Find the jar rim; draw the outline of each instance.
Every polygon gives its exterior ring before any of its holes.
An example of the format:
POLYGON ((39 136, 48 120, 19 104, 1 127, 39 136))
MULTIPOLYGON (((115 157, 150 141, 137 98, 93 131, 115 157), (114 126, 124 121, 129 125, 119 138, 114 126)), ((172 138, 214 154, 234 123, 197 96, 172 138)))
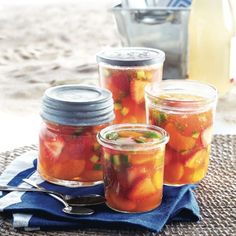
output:
POLYGON ((152 48, 142 47, 119 47, 115 48, 112 48, 106 49, 97 53, 96 58, 98 63, 102 62, 110 65, 123 67, 126 66, 146 66, 159 63, 163 63, 165 60, 165 53, 161 50, 152 48))
POLYGON ((145 99, 147 103, 151 101, 151 106, 156 107, 160 107, 165 110, 184 112, 187 111, 189 112, 199 110, 203 110, 210 106, 208 105, 216 104, 217 100, 217 91, 215 87, 210 84, 205 83, 193 80, 165 80, 160 82, 156 82, 149 84, 145 87, 145 99), (186 95, 190 98, 181 99, 176 97, 176 93, 177 95, 186 95), (167 94, 171 97, 162 96, 167 94), (173 93, 175 96, 172 97, 173 93))
POLYGON ((165 145, 169 140, 169 135, 165 130, 160 127, 154 125, 144 124, 132 124, 126 123, 128 124, 119 124, 111 125, 101 130, 97 135, 97 139, 98 141, 102 146, 116 150, 131 151, 142 151, 161 148, 160 147, 161 145, 165 145), (105 137, 107 134, 116 131, 124 131, 122 130, 143 131, 154 131, 161 135, 161 138, 151 142, 143 143, 134 143, 130 144, 124 143, 119 143, 115 140, 110 140, 105 137))

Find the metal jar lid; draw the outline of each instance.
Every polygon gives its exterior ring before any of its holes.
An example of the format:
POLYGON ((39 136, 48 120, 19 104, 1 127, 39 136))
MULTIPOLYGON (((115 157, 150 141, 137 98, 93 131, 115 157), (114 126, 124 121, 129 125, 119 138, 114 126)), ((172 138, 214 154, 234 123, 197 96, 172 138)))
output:
POLYGON ((114 111, 114 106, 111 92, 109 90, 93 86, 87 85, 78 85, 75 84, 71 85, 65 85, 48 88, 45 92, 42 101, 41 116, 44 120, 55 123, 64 125, 79 126, 90 126, 104 124, 110 122, 115 118, 114 111))
POLYGON ((163 64, 165 59, 165 53, 162 51, 157 49, 141 47, 124 47, 122 48, 113 48, 102 51, 97 54, 96 57, 98 63, 102 62, 105 63, 116 66, 144 66, 156 64, 163 64))

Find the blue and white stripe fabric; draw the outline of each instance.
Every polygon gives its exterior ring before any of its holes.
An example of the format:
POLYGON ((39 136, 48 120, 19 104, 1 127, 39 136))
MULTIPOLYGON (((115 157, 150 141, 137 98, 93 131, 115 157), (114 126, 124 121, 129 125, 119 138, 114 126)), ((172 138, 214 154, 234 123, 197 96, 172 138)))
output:
MULTIPOLYGON (((43 193, 33 192, 21 193, 23 192, 0 192, 0 212, 4 212, 12 218, 13 227, 28 230, 58 230, 92 228, 90 227, 110 229, 119 227, 119 229, 124 228, 140 228, 147 229, 154 232, 158 232, 163 228, 166 223, 173 221, 198 221, 200 216, 199 208, 192 190, 195 186, 189 185, 181 187, 164 187, 163 201, 160 207, 147 213, 137 214, 126 214, 115 212, 110 209, 104 204, 93 207, 95 214, 88 216, 74 216, 66 214, 62 211, 63 206, 60 202, 48 195, 43 193)), ((37 160, 36 162, 37 151, 30 151, 16 158, 6 169, 0 177, 0 185, 7 185, 25 187, 30 187, 21 180, 24 178, 29 178, 47 189, 56 191, 67 194, 76 195, 80 195, 92 193, 104 194, 103 185, 98 185, 93 187, 69 188, 48 183, 39 176, 36 170, 37 160)))
POLYGON ((170 0, 168 4, 166 5, 169 7, 189 7, 191 4, 192 0, 170 0))
POLYGON ((163 7, 190 7, 190 6, 192 2, 192 0, 146 0, 148 5, 148 6, 163 7))

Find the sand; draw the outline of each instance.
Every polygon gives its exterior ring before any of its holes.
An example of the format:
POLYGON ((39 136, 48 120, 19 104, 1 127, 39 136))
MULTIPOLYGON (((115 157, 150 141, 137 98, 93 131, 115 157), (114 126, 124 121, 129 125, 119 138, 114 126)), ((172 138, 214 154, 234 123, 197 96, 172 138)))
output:
POLYGON ((34 4, 30 3, 30 1, 20 1, 16 4, 8 4, 0 6, 0 151, 3 151, 37 142, 38 138, 38 132, 41 120, 39 115, 40 109, 41 98, 45 90, 49 87, 61 84, 81 83, 98 84, 98 77, 95 56, 96 53, 104 48, 119 45, 119 40, 117 36, 114 21, 112 15, 108 10, 111 6, 112 1, 107 0, 65 1, 56 2, 52 0, 34 4), (20 5, 19 2, 25 3, 20 5), (47 2, 51 3, 49 6, 47 2))
MULTIPOLYGON (((45 90, 50 87, 61 84, 81 83, 98 84, 98 76, 95 55, 97 52, 107 47, 111 47, 120 45, 115 23, 112 13, 107 10, 116 2, 109 0, 81 0, 75 1, 69 0, 51 1, 33 1, 21 0, 15 1, 0 1, 6 3, 0 6, 0 151, 4 151, 38 142, 38 133, 41 121, 39 114, 40 110, 41 98, 45 90)), ((216 133, 236 133, 236 104, 235 100, 236 92, 236 88, 234 88, 230 96, 220 101, 220 105, 218 109, 217 122, 221 125, 217 125, 216 133), (223 104, 229 104, 227 107, 223 104)))

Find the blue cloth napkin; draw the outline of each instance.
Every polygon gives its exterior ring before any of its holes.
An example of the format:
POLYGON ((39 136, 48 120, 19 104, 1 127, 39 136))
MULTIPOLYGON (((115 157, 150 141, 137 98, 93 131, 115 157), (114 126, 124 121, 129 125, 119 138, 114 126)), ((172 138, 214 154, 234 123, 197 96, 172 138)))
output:
MULTIPOLYGON (((55 229, 60 230, 96 227, 95 228, 115 229, 119 227, 119 229, 147 229, 154 232, 160 232, 165 224, 174 221, 196 221, 200 219, 200 214, 198 205, 192 190, 196 186, 190 185, 179 187, 171 187, 165 186, 164 191, 162 204, 156 209, 146 213, 126 214, 113 211, 104 204, 93 207, 95 214, 88 216, 74 216, 63 213, 62 210, 63 205, 52 197, 43 193, 37 193, 29 192, 25 193, 19 192, 0 192, 0 211, 7 213, 12 216, 13 226, 16 228, 22 228, 26 230, 48 230, 55 229)), ((16 158, 7 168, 0 177, 0 185, 8 185, 24 187, 30 186, 22 181, 23 178, 29 178, 44 187, 50 190, 55 190, 64 193, 75 195, 79 195, 93 193, 104 194, 103 184, 92 187, 72 188, 63 187, 51 184, 42 180, 36 170, 36 162, 37 152, 31 151, 16 158)))

